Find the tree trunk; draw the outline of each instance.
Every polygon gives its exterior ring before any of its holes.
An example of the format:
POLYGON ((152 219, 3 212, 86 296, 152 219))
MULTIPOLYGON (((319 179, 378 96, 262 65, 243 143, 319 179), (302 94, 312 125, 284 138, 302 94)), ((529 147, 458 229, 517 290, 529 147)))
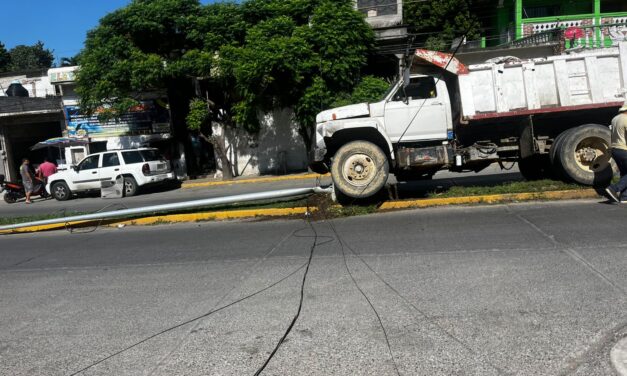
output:
POLYGON ((312 145, 312 141, 314 136, 315 130, 314 131, 315 126, 299 125, 298 132, 303 140, 305 144, 306 149, 307 153, 309 153, 311 149, 312 145))
POLYGON ((189 111, 189 102, 194 93, 194 87, 189 79, 172 79, 167 86, 167 94, 169 103, 173 137, 175 140, 182 143, 184 148, 187 170, 187 175, 194 176, 199 173, 199 167, 196 162, 196 154, 193 147, 186 124, 186 118, 189 111))
POLYGON ((207 142, 212 144, 215 152, 220 162, 223 180, 232 180, 234 177, 232 164, 228 158, 228 155, 225 144, 226 144, 224 136, 216 136, 208 137, 201 132, 199 132, 199 136, 207 142))

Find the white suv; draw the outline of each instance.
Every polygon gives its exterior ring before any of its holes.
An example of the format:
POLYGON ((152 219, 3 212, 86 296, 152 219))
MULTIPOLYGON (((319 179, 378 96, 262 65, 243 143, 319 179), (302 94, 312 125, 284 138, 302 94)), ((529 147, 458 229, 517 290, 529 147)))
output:
POLYGON ((121 176, 124 178, 124 196, 134 196, 139 187, 149 184, 164 182, 175 178, 169 163, 159 153, 157 149, 147 148, 136 149, 108 151, 88 155, 78 165, 51 175, 48 179, 46 190, 57 200, 64 201, 70 198, 74 193, 101 189, 102 182, 114 180, 121 176))

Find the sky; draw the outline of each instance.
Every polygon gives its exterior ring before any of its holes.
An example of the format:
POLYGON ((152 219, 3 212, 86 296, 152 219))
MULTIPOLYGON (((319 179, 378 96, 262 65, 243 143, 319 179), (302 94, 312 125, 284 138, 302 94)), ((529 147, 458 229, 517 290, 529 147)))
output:
MULTIPOLYGON (((97 26, 99 19, 110 12, 128 4, 131 0, 0 0, 0 4, 2 24, 0 28, 0 41, 8 49, 21 44, 32 45, 39 40, 43 42, 45 47, 54 51, 55 63, 59 63, 60 58, 73 56, 81 50, 87 31, 97 26)), ((203 4, 212 1, 204 0, 203 4)))

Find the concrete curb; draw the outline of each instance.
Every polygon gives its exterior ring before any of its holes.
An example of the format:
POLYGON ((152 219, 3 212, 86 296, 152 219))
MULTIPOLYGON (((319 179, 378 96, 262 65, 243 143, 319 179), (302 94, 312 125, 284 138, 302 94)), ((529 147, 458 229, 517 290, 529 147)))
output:
POLYGON ((410 200, 386 202, 380 206, 380 210, 404 209, 409 208, 420 208, 442 206, 472 204, 489 204, 505 202, 543 200, 560 200, 575 199, 596 198, 600 196, 592 189, 586 190, 574 190, 524 193, 502 194, 475 196, 410 200))
MULTIPOLYGON (((127 220, 129 219, 110 220, 103 222, 103 226, 114 227, 122 225, 157 225, 163 223, 185 223, 210 220, 248 219, 258 217, 271 217, 297 215, 304 215, 307 211, 307 207, 299 207, 295 208, 279 208, 236 210, 229 211, 207 212, 182 214, 162 215, 153 216, 127 220)), ((25 227, 11 230, 1 231, 0 234, 8 234, 27 233, 65 229, 63 228, 97 224, 99 221, 83 221, 81 222, 72 222, 64 224, 57 224, 38 226, 25 227)), ((317 208, 310 208, 309 211, 315 211, 317 208)))
MULTIPOLYGON (((377 209, 381 211, 400 209, 419 208, 442 206, 476 204, 490 204, 508 202, 544 200, 561 200, 599 198, 597 192, 591 189, 585 190, 575 190, 506 194, 426 199, 385 202, 377 209)), ((181 214, 159 215, 133 219, 119 219, 102 222, 107 226, 134 225, 157 225, 163 223, 184 223, 213 220, 248 219, 259 217, 281 217, 295 215, 304 215, 307 211, 307 207, 298 207, 294 208, 280 208, 252 209, 225 211, 181 214)), ((27 227, 12 230, 0 231, 0 234, 28 233, 61 229, 71 226, 84 226, 97 223, 99 221, 87 221, 61 224, 27 227)), ((318 209, 310 208, 311 212, 318 209)))
POLYGON ((268 177, 245 179, 225 181, 216 181, 195 183, 191 182, 188 183, 184 182, 181 187, 185 189, 203 187, 220 186, 238 184, 245 184, 264 183, 282 181, 304 180, 313 179, 329 176, 328 174, 323 175, 312 173, 296 175, 268 177))

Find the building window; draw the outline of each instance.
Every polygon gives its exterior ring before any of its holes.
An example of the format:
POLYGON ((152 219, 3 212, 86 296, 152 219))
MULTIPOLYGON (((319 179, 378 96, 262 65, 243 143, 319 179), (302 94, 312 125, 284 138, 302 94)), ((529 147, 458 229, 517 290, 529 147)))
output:
POLYGON ((555 17, 562 15, 561 14, 561 5, 549 5, 547 6, 539 6, 523 7, 523 17, 526 18, 555 17))
POLYGON ((398 7, 397 0, 357 0, 357 9, 368 17, 384 16, 389 15, 398 15, 398 7))

